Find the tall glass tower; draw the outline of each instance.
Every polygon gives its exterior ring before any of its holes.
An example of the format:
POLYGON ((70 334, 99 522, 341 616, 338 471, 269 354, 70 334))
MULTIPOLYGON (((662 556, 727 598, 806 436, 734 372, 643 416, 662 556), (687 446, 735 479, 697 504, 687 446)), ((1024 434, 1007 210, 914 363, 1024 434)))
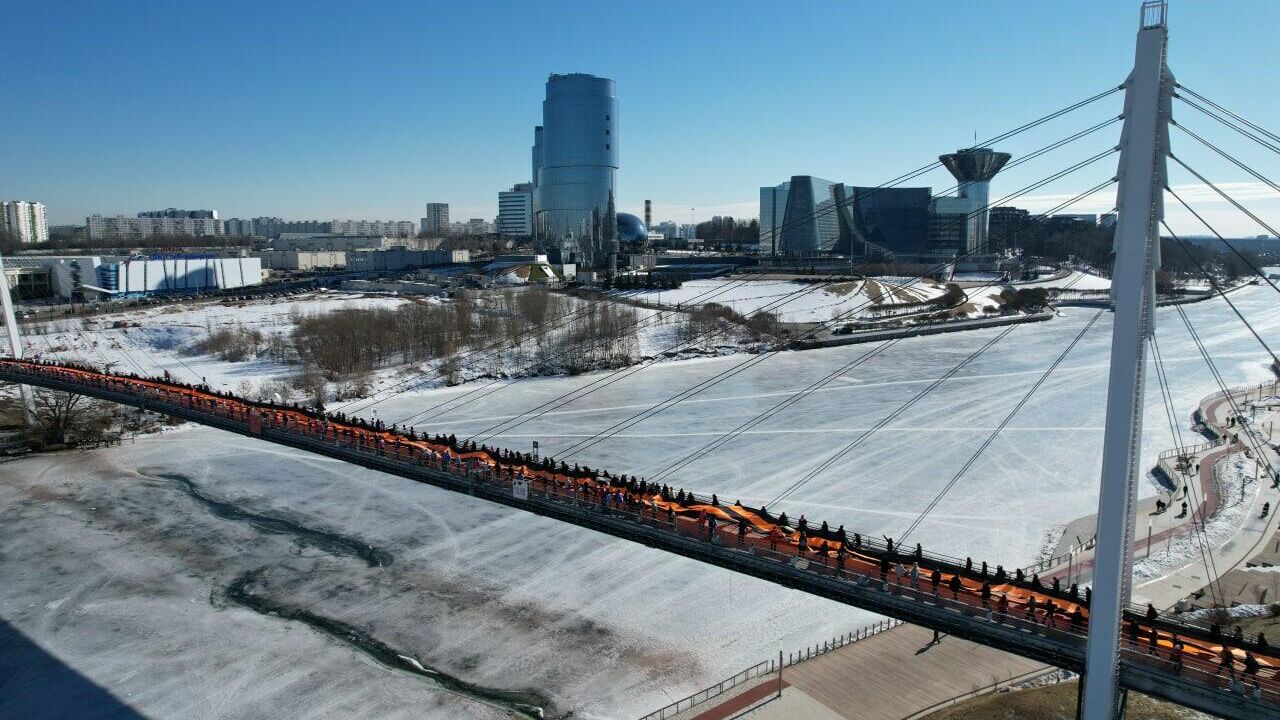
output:
POLYGON ((618 106, 615 81, 586 74, 552 74, 547 81, 542 125, 536 129, 533 149, 535 232, 538 240, 549 249, 559 249, 565 261, 572 259, 586 266, 604 267, 616 251, 617 224, 615 212, 616 176, 618 168, 618 106))

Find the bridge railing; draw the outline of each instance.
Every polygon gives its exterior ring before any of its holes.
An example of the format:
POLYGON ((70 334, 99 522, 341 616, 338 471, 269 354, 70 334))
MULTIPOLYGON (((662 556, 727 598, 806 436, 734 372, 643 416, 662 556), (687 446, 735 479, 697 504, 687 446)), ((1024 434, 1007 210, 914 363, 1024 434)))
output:
POLYGON ((1087 538, 1081 543, 1072 547, 1068 552, 1042 559, 1020 569, 1027 575, 1037 574, 1059 567, 1070 560, 1075 555, 1093 548, 1096 544, 1096 532, 1087 538))
POLYGON ((904 624, 902 621, 892 618, 887 618, 859 629, 810 646, 806 646, 803 650, 790 652, 782 667, 789 667, 798 663, 815 658, 830 652, 879 634, 904 624))
MULTIPOLYGON (((1231 387, 1224 391, 1218 390, 1205 397, 1201 402, 1201 406, 1220 398, 1231 396, 1244 395, 1243 399, 1248 400, 1248 396, 1257 393, 1260 400, 1267 391, 1274 395, 1280 392, 1280 380, 1269 380, 1253 385, 1231 387)), ((1279 367, 1276 372, 1280 372, 1279 367)))
POLYGON ((1208 450, 1221 446, 1227 442, 1225 438, 1218 439, 1192 445, 1177 447, 1160 452, 1159 460, 1168 460, 1173 458, 1182 457, 1188 458, 1208 450))
POLYGON ((784 669, 884 632, 905 623, 896 619, 888 618, 820 643, 808 646, 802 650, 790 652, 780 665, 777 659, 766 660, 739 672, 732 676, 644 716, 638 720, 667 720, 717 697, 742 684, 755 679, 775 675, 784 669))
POLYGON ((720 696, 742 684, 758 678, 778 674, 780 668, 776 659, 764 661, 746 669, 718 683, 690 695, 644 716, 638 720, 667 720, 720 696))

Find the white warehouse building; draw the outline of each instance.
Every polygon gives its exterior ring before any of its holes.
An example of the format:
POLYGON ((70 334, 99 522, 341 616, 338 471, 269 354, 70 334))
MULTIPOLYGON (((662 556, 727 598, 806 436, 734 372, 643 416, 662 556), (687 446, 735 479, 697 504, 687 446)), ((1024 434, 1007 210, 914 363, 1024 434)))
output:
POLYGON ((190 293, 243 287, 262 284, 262 260, 257 257, 220 257, 196 254, 173 255, 104 259, 96 268, 97 283, 83 281, 85 289, 98 291, 108 298, 129 297, 157 294, 190 293))

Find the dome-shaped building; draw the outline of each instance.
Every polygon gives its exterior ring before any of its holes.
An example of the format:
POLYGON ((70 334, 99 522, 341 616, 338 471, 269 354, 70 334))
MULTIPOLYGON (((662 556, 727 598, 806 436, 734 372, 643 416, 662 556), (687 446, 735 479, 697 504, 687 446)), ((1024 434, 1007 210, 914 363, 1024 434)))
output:
POLYGON ((625 213, 617 213, 617 230, 619 243, 644 243, 647 239, 648 230, 640 218, 636 215, 625 213))

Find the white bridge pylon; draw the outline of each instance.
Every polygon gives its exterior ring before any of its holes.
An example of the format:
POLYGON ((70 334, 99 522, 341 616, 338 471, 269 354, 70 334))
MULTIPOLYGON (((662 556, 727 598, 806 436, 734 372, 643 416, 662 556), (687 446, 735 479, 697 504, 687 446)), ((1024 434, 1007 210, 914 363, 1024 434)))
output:
POLYGON ((1124 126, 1121 134, 1112 289, 1114 316, 1098 513, 1097 543, 1082 702, 1082 720, 1113 720, 1119 711, 1118 682, 1122 611, 1130 599, 1134 531, 1146 353, 1154 322, 1154 273, 1159 264, 1159 224, 1163 218, 1162 192, 1167 182, 1166 163, 1173 80, 1167 66, 1167 5, 1165 0, 1151 0, 1142 4, 1133 71, 1125 82, 1124 126))
MULTIPOLYGON (((0 260, 0 304, 3 310, 3 316, 10 352, 15 359, 22 359, 24 356, 21 339, 19 333, 7 276, 4 270, 2 257, 0 260)), ((19 386, 25 410, 24 419, 29 427, 35 424, 35 406, 33 393, 31 387, 25 384, 19 386)))

